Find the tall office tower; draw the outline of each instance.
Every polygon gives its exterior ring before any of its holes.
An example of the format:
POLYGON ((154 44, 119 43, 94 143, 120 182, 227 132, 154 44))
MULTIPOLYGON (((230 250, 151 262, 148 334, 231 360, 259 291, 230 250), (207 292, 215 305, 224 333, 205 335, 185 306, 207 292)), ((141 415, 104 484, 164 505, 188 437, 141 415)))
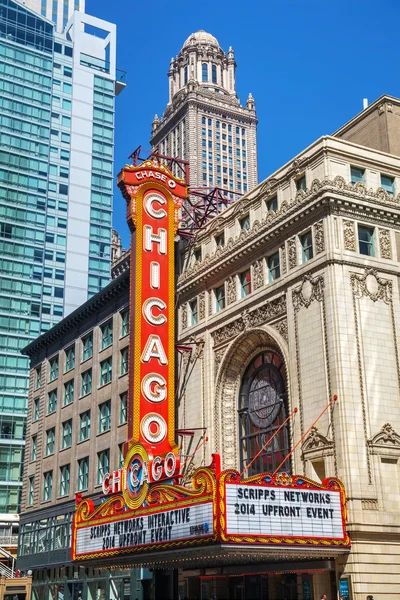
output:
POLYGON ((256 128, 257 122, 254 99, 250 93, 244 108, 236 95, 236 80, 235 76, 236 64, 232 47, 225 55, 215 37, 201 30, 189 36, 176 58, 172 58, 168 74, 169 84, 169 102, 162 118, 155 117, 153 121, 151 142, 152 148, 158 148, 161 154, 169 155, 190 161, 190 187, 222 187, 232 198, 234 192, 242 194, 250 190, 258 183, 257 168, 257 151, 256 128))
POLYGON ((55 23, 57 32, 62 32, 73 13, 75 11, 85 12, 85 0, 22 0, 22 4, 38 13, 55 23))
POLYGON ((17 513, 19 508, 20 472, 23 457, 24 435, 29 379, 28 361, 18 353, 21 348, 100 290, 110 280, 114 112, 115 95, 125 86, 115 69, 116 26, 79 12, 73 13, 62 35, 55 32, 55 24, 15 0, 0 0, 0 457, 0 513, 17 513))

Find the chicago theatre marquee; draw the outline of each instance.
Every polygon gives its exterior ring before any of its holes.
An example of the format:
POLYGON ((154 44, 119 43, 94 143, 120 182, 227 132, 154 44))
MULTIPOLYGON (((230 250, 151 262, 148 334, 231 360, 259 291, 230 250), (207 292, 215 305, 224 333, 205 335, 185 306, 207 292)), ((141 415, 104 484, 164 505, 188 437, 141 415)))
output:
MULTIPOLYGON (((73 527, 72 554, 76 564, 108 568, 146 567, 154 571, 156 598, 240 598, 244 600, 291 598, 313 599, 317 593, 336 594, 339 588, 340 564, 349 552, 350 542, 346 529, 346 499, 343 484, 329 473, 316 477, 292 474, 290 452, 296 442, 298 424, 302 423, 301 435, 317 429, 304 421, 303 407, 288 406, 287 377, 284 356, 271 345, 271 339, 258 333, 248 342, 251 359, 247 364, 232 366, 244 373, 243 385, 251 388, 250 416, 239 435, 247 435, 240 461, 233 465, 229 456, 220 455, 220 446, 212 426, 212 403, 204 404, 204 390, 209 384, 204 364, 195 363, 198 351, 189 354, 199 391, 199 397, 175 399, 176 289, 174 249, 181 207, 187 196, 187 186, 158 161, 146 160, 138 166, 126 166, 119 175, 118 184, 127 203, 127 218, 131 233, 129 390, 127 436, 122 467, 103 475, 101 502, 78 495, 73 527), (178 448, 176 422, 188 432, 178 448), (203 434, 208 427, 212 436, 203 434)), ((190 342, 187 330, 196 327, 204 317, 205 290, 194 301, 185 289, 180 299, 178 336, 190 342)), ((212 303, 219 302, 218 310, 224 308, 225 296, 220 284, 207 293, 209 320, 213 317, 212 303)), ((329 399, 316 411, 326 420, 331 418, 334 401, 329 399)), ((251 286, 251 280, 241 275, 235 285, 251 286)), ((243 387, 239 392, 239 403, 250 395, 243 387)), ((224 410, 224 390, 218 411, 224 410)), ((311 294, 316 293, 313 282, 309 283, 311 294)), ((227 283, 227 295, 233 294, 227 283)), ((198 271, 192 269, 194 281, 198 271)), ((228 412, 226 426, 230 427, 228 412)), ((185 283, 181 276, 178 285, 185 283)))

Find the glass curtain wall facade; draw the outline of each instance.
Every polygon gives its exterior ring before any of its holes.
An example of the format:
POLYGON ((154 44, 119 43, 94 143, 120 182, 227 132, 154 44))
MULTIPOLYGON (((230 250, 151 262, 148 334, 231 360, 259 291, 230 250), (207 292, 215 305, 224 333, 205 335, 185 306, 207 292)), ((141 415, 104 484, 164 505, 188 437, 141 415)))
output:
MULTIPOLYGON (((18 353, 29 341, 44 332, 108 283, 110 279, 115 76, 115 49, 109 62, 99 59, 99 43, 79 22, 69 36, 55 33, 55 25, 14 0, 0 0, 0 415, 0 513, 18 513, 29 378, 28 360, 18 353), (82 100, 91 105, 82 117, 82 100), (94 55, 91 64, 87 64, 90 53, 94 55), (80 140, 80 129, 85 131, 80 140)), ((92 24, 109 26, 108 51, 115 46, 115 26, 79 13, 74 13, 92 24)))
POLYGON ((64 273, 65 257, 65 227, 58 228, 59 203, 56 178, 52 179, 55 190, 50 200, 49 189, 49 166, 51 149, 53 62, 54 27, 12 0, 0 0, 0 324, 0 410, 1 414, 0 437, 0 513, 18 513, 27 402, 29 366, 27 359, 19 354, 20 349, 31 339, 50 327, 55 311, 63 312, 62 300, 55 296, 55 287, 59 287, 53 277, 47 277, 45 282, 46 253, 58 251, 60 260, 57 264, 60 275, 64 273), (45 244, 50 236, 54 244, 45 244))

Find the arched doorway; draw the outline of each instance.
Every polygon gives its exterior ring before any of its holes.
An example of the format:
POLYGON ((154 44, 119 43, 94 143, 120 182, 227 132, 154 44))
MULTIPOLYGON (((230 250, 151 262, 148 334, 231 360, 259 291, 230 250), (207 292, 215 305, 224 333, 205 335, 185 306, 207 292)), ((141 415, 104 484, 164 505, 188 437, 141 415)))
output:
MULTIPOLYGON (((244 464, 248 464, 254 454, 243 447, 245 435, 243 431, 246 412, 246 405, 241 398, 244 391, 243 382, 249 377, 251 378, 257 368, 262 366, 262 362, 256 367, 257 358, 264 353, 272 352, 270 364, 277 368, 280 378, 279 383, 284 409, 271 424, 260 421, 260 435, 265 434, 276 426, 276 421, 282 422, 288 413, 288 388, 286 342, 274 328, 266 325, 264 327, 248 329, 236 337, 225 354, 221 362, 216 383, 216 392, 214 398, 214 437, 216 450, 221 453, 222 467, 243 470, 244 464)), ((285 450, 289 448, 289 429, 285 428, 283 443, 278 433, 275 443, 279 442, 283 459, 285 450)), ((253 468, 246 475, 259 472, 255 464, 253 468)), ((277 464, 278 452, 273 459, 277 464)), ((285 470, 289 470, 288 465, 284 464, 285 470)), ((269 361, 266 357, 265 367, 269 361)), ((264 373, 262 368, 258 374, 264 373)), ((269 439, 264 437, 264 443, 269 439)), ((274 369, 269 369, 275 373, 274 369)))
MULTIPOLYGON (((241 381, 238 410, 239 420, 240 454, 240 470, 243 471, 247 465, 251 464, 247 471, 248 476, 265 472, 273 473, 288 453, 291 447, 288 422, 268 445, 263 448, 266 443, 282 424, 288 415, 286 385, 285 363, 279 352, 274 349, 266 349, 252 359, 246 369, 241 381)), ((283 464, 280 470, 288 472, 290 468, 290 462, 283 464)))

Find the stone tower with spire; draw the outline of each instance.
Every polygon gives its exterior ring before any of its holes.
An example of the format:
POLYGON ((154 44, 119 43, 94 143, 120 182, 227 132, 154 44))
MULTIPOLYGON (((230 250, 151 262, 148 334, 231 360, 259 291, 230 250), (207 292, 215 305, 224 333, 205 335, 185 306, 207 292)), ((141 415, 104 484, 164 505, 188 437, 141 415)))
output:
POLYGON ((257 162, 257 145, 256 128, 257 122, 254 97, 249 93, 246 105, 242 106, 236 94, 236 63, 232 46, 227 54, 222 50, 216 38, 207 32, 201 30, 190 35, 176 58, 171 59, 168 75, 169 87, 169 101, 162 117, 155 115, 152 125, 151 145, 162 154, 190 160, 190 187, 220 187, 233 199, 237 197, 234 193, 245 194, 258 184, 257 162))

